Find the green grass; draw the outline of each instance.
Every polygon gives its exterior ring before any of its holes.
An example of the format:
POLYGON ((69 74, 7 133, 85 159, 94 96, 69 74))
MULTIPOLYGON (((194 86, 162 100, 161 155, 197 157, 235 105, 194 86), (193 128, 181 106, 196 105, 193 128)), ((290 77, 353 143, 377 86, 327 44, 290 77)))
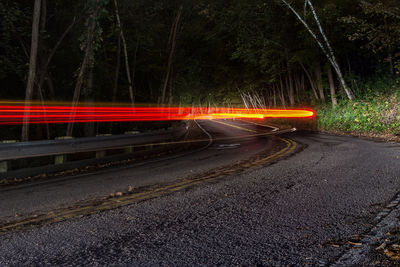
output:
POLYGON ((400 135, 400 95, 398 91, 390 94, 381 94, 377 93, 368 95, 359 100, 353 102, 342 100, 337 107, 333 107, 330 105, 320 105, 315 108, 317 116, 317 124, 319 129, 324 130, 336 130, 346 132, 371 133, 400 135))

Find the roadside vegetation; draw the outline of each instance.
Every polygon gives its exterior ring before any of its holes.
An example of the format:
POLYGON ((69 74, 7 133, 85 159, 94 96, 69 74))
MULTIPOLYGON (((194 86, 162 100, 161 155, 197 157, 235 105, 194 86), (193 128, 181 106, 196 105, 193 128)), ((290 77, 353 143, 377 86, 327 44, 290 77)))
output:
POLYGON ((339 102, 337 106, 325 104, 320 104, 315 106, 317 114, 317 125, 318 129, 326 131, 337 131, 347 133, 370 135, 374 135, 400 136, 400 80, 391 79, 389 76, 385 78, 380 78, 360 85, 358 86, 366 88, 359 93, 354 101, 343 100, 339 102))
POLYGON ((316 107, 317 115, 317 121, 319 129, 329 131, 337 131, 359 133, 384 134, 400 136, 400 110, 399 105, 400 101, 399 92, 392 95, 378 95, 365 99, 358 99, 354 102, 346 101, 341 101, 337 107, 333 107, 329 105, 321 105, 316 107))

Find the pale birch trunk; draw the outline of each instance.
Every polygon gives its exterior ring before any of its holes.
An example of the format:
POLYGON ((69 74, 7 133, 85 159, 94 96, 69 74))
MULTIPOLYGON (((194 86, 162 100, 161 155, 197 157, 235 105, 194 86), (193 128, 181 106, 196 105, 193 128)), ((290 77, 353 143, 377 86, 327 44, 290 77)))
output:
POLYGON ((347 85, 344 79, 343 75, 339 66, 337 62, 332 48, 323 30, 312 4, 310 0, 306 0, 305 4, 309 6, 312 12, 315 21, 318 27, 320 34, 321 34, 325 44, 325 47, 317 36, 306 22, 292 6, 285 0, 280 0, 293 12, 300 22, 304 25, 307 30, 315 40, 324 53, 335 70, 341 84, 341 85, 346 93, 347 97, 351 100, 355 99, 353 93, 347 85))

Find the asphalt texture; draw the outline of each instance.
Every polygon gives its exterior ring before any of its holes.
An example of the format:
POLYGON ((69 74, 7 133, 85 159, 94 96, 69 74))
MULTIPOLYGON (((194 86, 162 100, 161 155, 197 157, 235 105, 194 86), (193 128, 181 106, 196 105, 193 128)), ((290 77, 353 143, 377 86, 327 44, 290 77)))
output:
MULTIPOLYGON (((328 265, 334 262, 349 249, 345 242, 365 233, 374 226, 374 218, 397 193, 400 188, 400 146, 396 144, 372 142, 354 138, 315 134, 296 133, 285 136, 296 141, 301 149, 295 154, 272 165, 246 171, 168 195, 117 209, 26 230, 1 234, 0 239, 0 266, 39 265, 80 265, 163 266, 224 265, 281 266, 328 265)), ((213 158, 212 163, 226 156, 235 161, 234 155, 244 157, 244 143, 226 149, 215 149, 220 147, 211 147, 204 151, 213 149, 225 154, 213 158)), ((183 159, 175 159, 173 168, 178 169, 189 163, 183 159)), ((226 128, 220 126, 211 126, 207 123, 206 127, 211 127, 215 135, 226 128)), ((200 164, 199 158, 192 167, 203 168, 211 162, 200 164)), ((267 143, 269 139, 251 141, 255 146, 267 143)), ((1 210, 6 200, 1 192, 1 210)), ((135 170, 122 170, 128 174, 135 170)), ((256 153, 256 148, 246 148, 256 153)), ((59 187, 58 192, 64 191, 64 187, 59 187)), ((228 132, 234 134, 234 128, 228 132)), ((150 172, 157 168, 152 166, 150 172)))
MULTIPOLYGON (((41 213, 76 202, 108 195, 117 192, 126 192, 129 187, 138 188, 155 184, 168 183, 187 176, 208 171, 214 168, 231 164, 271 150, 274 144, 269 136, 264 137, 252 137, 235 140, 230 139, 215 141, 208 147, 208 141, 204 143, 205 150, 196 150, 183 153, 183 156, 175 155, 133 164, 124 168, 114 168, 102 171, 67 177, 54 178, 47 181, 30 183, 14 186, 0 188, 0 222, 6 222, 13 219, 17 216, 29 213, 41 213)), ((249 128, 253 128, 250 132, 237 128, 214 122, 200 122, 206 129, 207 133, 211 135, 211 139, 220 139, 252 135, 256 131, 271 132, 270 128, 263 127, 259 130, 254 126, 239 121, 234 123, 239 127, 245 125, 249 128)), ((210 137, 204 134, 203 139, 207 140, 210 137)))

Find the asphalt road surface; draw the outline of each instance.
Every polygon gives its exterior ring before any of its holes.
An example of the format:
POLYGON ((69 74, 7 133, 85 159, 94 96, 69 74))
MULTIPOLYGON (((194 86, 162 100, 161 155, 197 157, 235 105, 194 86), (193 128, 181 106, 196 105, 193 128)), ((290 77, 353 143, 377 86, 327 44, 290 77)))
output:
MULTIPOLYGON (((122 207, 60 222, 0 234, 0 266, 38 265, 106 265, 181 266, 204 265, 250 265, 254 266, 321 265, 333 264, 350 249, 348 241, 357 240, 376 225, 376 217, 397 194, 400 189, 400 145, 374 142, 353 138, 317 134, 294 133, 283 136, 297 142, 296 151, 274 163, 249 169, 211 181, 200 183, 185 189, 122 207)), ((131 168, 81 176, 35 185, 26 185, 4 189, 0 193, 0 216, 4 222, 19 214, 29 213, 37 210, 46 211, 86 198, 99 196, 120 190, 125 190, 128 185, 138 187, 156 183, 171 182, 180 177, 194 173, 199 173, 265 153, 277 146, 279 141, 269 137, 254 137, 241 140, 218 141, 203 151, 182 157, 147 164, 131 168)), ((242 129, 212 122, 203 122, 202 126, 215 138, 249 133, 242 129)), ((258 126, 235 122, 235 126, 260 131, 258 126)))

